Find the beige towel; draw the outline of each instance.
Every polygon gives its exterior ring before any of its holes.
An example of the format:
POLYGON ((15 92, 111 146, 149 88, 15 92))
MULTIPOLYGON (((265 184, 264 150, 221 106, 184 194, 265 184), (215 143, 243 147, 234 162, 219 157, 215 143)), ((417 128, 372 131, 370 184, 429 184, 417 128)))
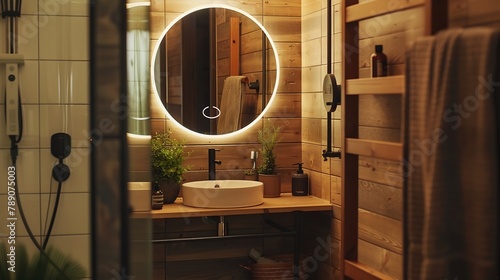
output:
POLYGON ((485 28, 445 30, 434 37, 427 37, 416 41, 407 51, 406 73, 408 121, 405 139, 408 157, 407 190, 407 267, 408 279, 498 279, 499 189, 499 120, 495 105, 498 101, 499 70, 498 43, 499 32, 485 28))
POLYGON ((246 89, 244 81, 245 77, 243 76, 230 76, 225 79, 219 108, 221 112, 217 124, 217 134, 224 134, 228 133, 233 132, 241 128, 241 123, 243 107, 245 89, 246 89))

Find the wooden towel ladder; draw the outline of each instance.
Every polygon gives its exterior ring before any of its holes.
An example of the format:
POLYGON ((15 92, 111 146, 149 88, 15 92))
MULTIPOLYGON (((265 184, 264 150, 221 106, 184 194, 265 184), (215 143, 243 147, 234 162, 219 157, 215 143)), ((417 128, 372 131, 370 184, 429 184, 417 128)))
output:
POLYGON ((359 49, 358 45, 359 27, 358 21, 417 7, 424 7, 426 16, 425 23, 425 35, 433 34, 447 26, 447 1, 433 0, 375 0, 358 2, 358 0, 342 0, 342 7, 342 66, 343 72, 342 85, 342 149, 344 153, 342 157, 342 197, 340 269, 343 278, 367 280, 374 279, 394 279, 394 278, 358 261, 358 193, 359 171, 359 156, 365 156, 396 161, 403 161, 403 142, 390 142, 359 139, 359 96, 367 94, 394 94, 401 95, 404 105, 405 89, 405 79, 404 75, 375 78, 359 78, 359 49))

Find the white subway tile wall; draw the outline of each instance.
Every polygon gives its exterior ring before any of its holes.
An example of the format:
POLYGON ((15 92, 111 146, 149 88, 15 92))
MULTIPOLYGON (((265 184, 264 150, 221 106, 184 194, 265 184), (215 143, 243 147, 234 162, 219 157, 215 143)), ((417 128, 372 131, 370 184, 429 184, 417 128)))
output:
MULTIPOLYGON (((20 67, 20 86, 23 108, 24 130, 17 163, 18 184, 21 195, 21 201, 31 229, 40 243, 43 231, 47 229, 54 202, 58 183, 51 178, 52 169, 56 162, 50 151, 50 139, 53 133, 62 132, 70 134, 72 139, 71 155, 64 160, 71 170, 70 178, 63 185, 57 216, 49 243, 82 264, 90 277, 90 180, 89 159, 90 153, 88 136, 89 124, 89 21, 88 0, 40 0, 22 2, 22 15, 18 20, 18 52, 24 56, 25 62, 20 67)), ((4 114, 0 113, 0 181, 7 182, 7 168, 10 164, 9 155, 10 140, 5 135, 4 114)), ((18 211, 17 242, 25 245, 30 253, 36 252, 21 221, 18 211)), ((0 66, 0 105, 3 111, 5 80, 5 70, 0 66)), ((0 187, 0 209, 7 206, 7 186, 2 183, 0 187)), ((7 39, 5 19, 0 19, 0 42, 7 39)), ((7 227, 0 227, 0 242, 6 241, 7 227)), ((7 53, 6 44, 0 44, 0 53, 7 53)), ((6 221, 6 211, 1 210, 0 221, 6 221)))

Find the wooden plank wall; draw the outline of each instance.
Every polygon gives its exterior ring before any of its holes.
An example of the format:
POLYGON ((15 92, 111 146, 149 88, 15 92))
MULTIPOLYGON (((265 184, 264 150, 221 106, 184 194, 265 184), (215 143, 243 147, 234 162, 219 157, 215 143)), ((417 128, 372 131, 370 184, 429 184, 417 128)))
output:
MULTIPOLYGON (((303 79, 302 118, 302 150, 303 160, 311 178, 312 192, 318 196, 331 199, 335 206, 332 228, 333 246, 338 248, 338 236, 340 204, 340 167, 337 159, 324 162, 321 158, 321 150, 325 149, 326 129, 326 114, 322 108, 321 80, 326 70, 326 1, 304 0, 302 4, 303 29, 302 38, 303 79)), ((402 181, 399 163, 364 157, 360 157, 359 200, 360 198, 359 227, 359 260, 379 270, 396 278, 402 279, 402 181)), ((384 52, 389 56, 389 75, 404 74, 404 47, 411 42, 412 38, 423 35, 425 14, 423 8, 416 8, 360 22, 359 42, 360 70, 359 77, 369 77, 369 58, 376 44, 384 44, 384 52)), ((401 96, 367 96, 360 97, 360 123, 359 132, 361 138, 398 142, 401 138, 401 96)), ((449 10, 450 18, 450 26, 500 26, 500 6, 496 0, 450 0, 449 10)), ((334 21, 333 64, 334 73, 341 81, 340 64, 341 60, 340 53, 341 41, 339 7, 340 1, 333 1, 334 21)), ((323 269, 324 279, 335 279, 339 276, 336 270, 339 266, 334 257, 331 266, 323 269)), ((340 122, 337 111, 334 115, 334 146, 340 146, 340 122)))
MULTIPOLYGON (((341 178, 341 161, 337 159, 329 159, 325 162, 322 157, 322 152, 326 147, 326 112, 322 100, 322 91, 323 77, 327 74, 326 23, 326 0, 302 0, 302 137, 302 158, 306 172, 310 177, 311 194, 329 200, 333 203, 334 207, 332 218, 323 221, 329 223, 332 230, 328 236, 328 241, 330 245, 329 258, 318 264, 318 279, 339 279, 340 236, 341 178)), ((334 24, 332 30, 333 34, 332 50, 333 54, 332 58, 334 73, 339 82, 342 76, 341 70, 340 41, 341 30, 340 19, 340 0, 332 0, 332 8, 334 24)), ((337 150, 341 144, 340 120, 341 112, 340 106, 333 114, 333 145, 337 150)))
POLYGON ((182 64, 182 52, 181 48, 182 44, 182 24, 175 24, 166 35, 166 54, 167 58, 166 65, 168 65, 166 70, 169 74, 167 82, 168 102, 169 106, 168 110, 173 117, 177 119, 182 119, 182 64))
MULTIPOLYGON (((274 102, 265 115, 265 120, 269 119, 273 123, 282 127, 281 140, 276 149, 278 169, 282 176, 282 192, 291 192, 291 177, 292 163, 301 162, 301 27, 300 0, 252 0, 246 1, 228 0, 224 4, 241 9, 252 15, 265 26, 275 42, 280 60, 281 75, 278 83, 277 94, 274 102)), ((152 96, 151 101, 151 129, 153 134, 159 131, 172 131, 173 137, 186 140, 186 151, 191 152, 185 163, 191 166, 191 170, 184 176, 186 181, 202 180, 208 178, 207 150, 212 147, 220 150, 217 154, 217 159, 223 162, 217 166, 217 177, 221 179, 243 179, 244 175, 243 170, 251 168, 250 152, 254 150, 258 151, 260 146, 257 140, 257 133, 264 120, 249 128, 244 133, 226 137, 210 138, 202 136, 195 136, 177 127, 165 116, 161 105, 157 102, 156 97, 152 96)), ((181 13, 198 5, 198 1, 172 0, 151 1, 151 48, 155 46, 159 36, 169 22, 181 13)), ((204 248, 210 251, 212 256, 247 257, 248 247, 254 243, 237 242, 235 246, 238 250, 230 251, 226 245, 219 251, 208 243, 195 243, 199 250, 204 248)), ((162 280, 165 256, 162 251, 166 247, 154 246, 156 270, 162 280)), ((208 258, 209 253, 201 254, 195 254, 193 245, 181 243, 177 246, 182 246, 186 253, 182 258, 194 260, 208 258)), ((155 223, 155 235, 162 235, 167 233, 163 225, 155 223)), ((252 224, 252 217, 239 217, 237 225, 252 224)), ((272 241, 258 245, 272 253, 275 248, 272 241)), ((290 244, 275 243, 280 245, 277 251, 289 249, 290 244)), ((277 76, 275 72, 270 74, 271 80, 277 76)), ((179 225, 167 225, 169 230, 179 225)))
MULTIPOLYGON (((264 25, 275 42, 279 53, 281 66, 281 74, 276 97, 273 105, 267 112, 265 117, 271 119, 271 122, 282 127, 281 141, 277 148, 277 162, 283 181, 282 187, 284 191, 290 191, 292 163, 301 161, 301 98, 300 94, 301 86, 300 50, 301 46, 300 39, 301 30, 300 13, 300 0, 286 1, 277 0, 273 1, 252 0, 243 2, 237 1, 227 1, 223 3, 243 10, 252 15, 264 25)), ((196 180, 207 177, 207 148, 216 148, 221 150, 217 154, 218 159, 222 161, 222 165, 217 166, 219 178, 243 178, 243 170, 251 168, 250 151, 260 149, 257 139, 257 132, 262 123, 261 122, 247 130, 244 134, 221 138, 215 140, 196 136, 174 126, 165 116, 155 97, 151 99, 152 133, 159 131, 171 130, 176 138, 187 140, 187 149, 191 154, 185 163, 193 168, 186 175, 186 180, 196 180)), ((163 1, 153 1, 151 9, 151 26, 152 31, 151 46, 155 45, 160 34, 170 21, 183 12, 196 6, 196 1, 167 0, 163 1)))
POLYGON ((500 3, 495 0, 449 0, 449 27, 485 26, 488 26, 498 28, 500 28, 500 3))
MULTIPOLYGON (((318 279, 338 279, 339 275, 340 231, 340 215, 341 199, 340 195, 341 177, 341 165, 339 159, 331 159, 323 161, 322 152, 326 147, 326 112, 322 103, 322 92, 323 78, 326 74, 326 52, 326 0, 308 1, 302 1, 302 159, 305 168, 310 177, 311 194, 329 200, 334 204, 333 217, 326 222, 330 224, 331 232, 327 237, 330 245, 329 258, 318 264, 318 279)), ((332 4, 333 18, 334 22, 333 37, 340 41, 340 0, 333 0, 332 4)), ((340 108, 333 115, 333 146, 339 148, 341 143, 340 120, 340 108)), ((340 47, 336 45, 332 59, 334 72, 338 80, 342 78, 341 73, 340 47)))
MULTIPOLYGON (((360 158, 360 180, 359 247, 358 252, 360 261, 398 279, 402 279, 402 179, 397 175, 400 163, 367 158, 360 158)), ((369 77, 369 55, 373 52, 374 44, 383 44, 385 52, 389 59, 389 75, 403 74, 404 66, 404 54, 405 48, 414 38, 423 35, 423 31, 425 16, 423 8, 416 8, 360 22, 360 77, 369 77)), ((365 138, 389 141, 400 141, 401 133, 401 98, 397 96, 361 96, 360 101, 360 124, 360 137, 365 138)), ((449 23, 451 27, 464 26, 487 26, 500 27, 500 6, 498 1, 483 0, 479 1, 463 0, 449 0, 449 23)))
MULTIPOLYGON (((237 1, 228 1, 230 5, 243 9, 264 23, 277 45, 281 67, 281 75, 276 102, 266 116, 284 129, 282 141, 277 148, 278 160, 284 183, 284 191, 290 191, 291 164, 301 160, 309 175, 312 194, 330 200, 334 204, 333 219, 321 219, 322 223, 330 223, 331 232, 327 237, 331 255, 327 261, 319 263, 318 270, 321 276, 317 279, 338 279, 339 258, 338 254, 341 200, 340 185, 341 166, 338 159, 322 160, 321 153, 326 147, 326 113, 323 108, 321 90, 322 80, 326 72, 326 0, 278 1, 251 0, 244 3, 237 1)), ((360 161, 360 223, 359 260, 396 278, 402 277, 402 193, 399 163, 362 157, 360 161)), ((171 129, 175 136, 188 141, 187 149, 191 152, 188 162, 193 168, 186 178, 193 180, 206 179, 206 149, 219 148, 218 158, 224 162, 218 167, 219 175, 225 178, 243 178, 242 170, 250 168, 249 152, 259 148, 256 138, 258 126, 250 128, 244 134, 224 139, 211 140, 201 137, 194 137, 171 125, 160 110, 152 104, 152 132, 171 129)), ((389 75, 402 74, 404 67, 404 47, 413 37, 423 34, 424 11, 418 8, 360 22, 360 77, 368 77, 368 59, 374 44, 384 44, 384 52, 389 56, 389 75)), ((361 100, 360 137, 365 138, 399 142, 401 135, 401 97, 378 97, 363 96, 361 100)), ((450 0, 450 26, 500 26, 500 7, 496 0, 450 0)), ((160 32, 175 15, 192 7, 191 1, 168 1, 168 5, 162 1, 153 2, 151 18, 152 22, 153 47, 160 32)), ((333 0, 334 25, 333 32, 333 67, 337 80, 341 80, 341 37, 340 0, 333 0)), ((333 131, 334 147, 340 147, 340 108, 334 114, 333 131)))
MULTIPOLYGON (((395 162, 366 157, 360 157, 359 186, 359 238, 358 256, 359 261, 397 279, 401 279, 403 275, 403 241, 402 222, 403 212, 402 181, 399 162, 395 162)), ((423 6, 380 16, 359 22, 359 74, 360 78, 370 78, 370 56, 376 44, 382 44, 384 51, 388 58, 388 75, 397 75, 404 74, 405 47, 415 38, 424 35, 424 26, 425 14, 423 6)), ((360 138, 396 142, 401 142, 402 98, 397 95, 362 95, 360 99, 360 123, 359 130, 360 138)))
MULTIPOLYGON (((224 85, 224 81, 229 75, 230 58, 229 57, 230 44, 229 29, 230 18, 237 18, 240 22, 240 43, 239 62, 240 66, 237 74, 248 78, 249 82, 253 82, 259 80, 262 84, 263 78, 262 53, 262 32, 258 25, 253 22, 250 18, 245 17, 234 11, 222 9, 218 9, 217 14, 217 57, 218 61, 217 70, 218 68, 217 90, 219 101, 223 90, 224 85)), ((247 87, 245 95, 242 122, 242 127, 246 126, 254 120, 262 111, 262 88, 257 92, 247 87)), ((267 80, 276 76, 271 71, 267 76, 267 80)), ((274 56, 271 52, 269 59, 274 62, 274 56)), ((272 90, 274 87, 275 79, 269 81, 272 85, 272 90)))

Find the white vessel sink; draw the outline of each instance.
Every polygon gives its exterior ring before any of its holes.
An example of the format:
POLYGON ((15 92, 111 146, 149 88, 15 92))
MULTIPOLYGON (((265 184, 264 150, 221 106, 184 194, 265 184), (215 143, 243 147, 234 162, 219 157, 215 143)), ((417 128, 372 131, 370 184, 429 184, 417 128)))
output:
POLYGON ((184 183, 182 187, 183 204, 188 206, 206 208, 233 208, 255 206, 263 203, 263 182, 244 180, 207 180, 205 181, 199 181, 184 183))

